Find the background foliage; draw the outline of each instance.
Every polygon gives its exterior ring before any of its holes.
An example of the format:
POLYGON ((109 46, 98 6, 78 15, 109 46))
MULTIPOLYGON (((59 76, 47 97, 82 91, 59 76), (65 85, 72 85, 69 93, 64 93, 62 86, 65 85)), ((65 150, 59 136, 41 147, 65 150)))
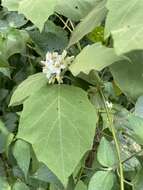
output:
POLYGON ((143 1, 139 0, 71 0, 2 0, 0 8, 0 190, 7 190, 123 190, 143 190, 143 184, 142 178, 143 172, 143 84, 143 41, 142 34, 143 30, 142 17, 143 1), (41 60, 45 60, 46 52, 57 52, 61 55, 65 49, 68 56, 74 56, 74 61, 63 73, 63 84, 59 84, 56 80, 54 84, 49 84, 46 76, 42 71, 41 60))

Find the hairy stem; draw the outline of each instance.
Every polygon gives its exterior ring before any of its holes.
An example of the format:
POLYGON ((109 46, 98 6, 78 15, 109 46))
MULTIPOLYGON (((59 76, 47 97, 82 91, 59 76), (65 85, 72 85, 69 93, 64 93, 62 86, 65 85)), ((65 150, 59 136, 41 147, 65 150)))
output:
POLYGON ((123 165, 120 152, 120 146, 117 138, 115 129, 114 128, 112 118, 110 116, 110 112, 106 102, 106 99, 102 90, 101 86, 100 86, 102 81, 101 81, 100 77, 99 77, 97 72, 96 71, 95 75, 99 84, 98 85, 99 92, 103 101, 107 116, 109 122, 109 126, 111 130, 113 137, 113 141, 114 139, 117 154, 119 163, 119 167, 120 179, 121 190, 124 190, 124 178, 123 169, 123 165))
POLYGON ((113 124, 112 120, 110 116, 109 110, 107 106, 105 97, 101 89, 101 93, 100 91, 103 100, 107 115, 110 126, 110 127, 113 137, 115 144, 118 157, 119 163, 120 174, 120 178, 121 190, 124 190, 124 178, 123 171, 123 167, 120 151, 120 147, 117 139, 115 130, 113 124))

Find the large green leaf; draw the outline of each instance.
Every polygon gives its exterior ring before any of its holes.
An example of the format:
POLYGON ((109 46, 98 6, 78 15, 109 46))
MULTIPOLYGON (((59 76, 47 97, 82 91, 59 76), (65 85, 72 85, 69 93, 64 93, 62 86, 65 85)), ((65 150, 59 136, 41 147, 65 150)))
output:
POLYGON ((109 167, 113 167, 116 163, 117 165, 117 161, 118 161, 116 156, 116 152, 114 151, 113 147, 110 143, 109 141, 108 141, 103 137, 100 142, 97 154, 97 158, 100 164, 102 164, 104 166, 109 167))
POLYGON ((108 0, 107 7, 109 11, 106 21, 105 34, 105 36, 109 36, 110 32, 112 34, 114 41, 114 46, 117 54, 120 54, 128 52, 132 50, 139 49, 143 49, 143 40, 142 36, 143 28, 143 22, 142 24, 143 16, 142 11, 143 5, 143 1, 139 0, 132 0, 128 1, 120 0, 117 1, 113 0, 108 0))
POLYGON ((30 76, 20 84, 14 92, 11 99, 10 104, 10 106, 15 106, 23 103, 23 101, 36 91, 37 91, 42 87, 46 85, 47 81, 47 80, 46 76, 42 73, 39 73, 35 74, 31 76, 30 76))
POLYGON ((26 17, 27 19, 32 21, 41 31, 43 27, 45 22, 48 18, 48 17, 54 13, 54 11, 58 12, 58 13, 63 15, 71 19, 72 20, 78 21, 82 18, 86 16, 93 8, 97 3, 98 5, 99 0, 71 0, 73 1, 67 0, 40 0, 42 1, 36 0, 13 0, 15 1, 7 0, 3 0, 2 5, 3 3, 3 6, 8 8, 9 10, 14 11, 19 11, 19 13, 23 13, 26 17))
POLYGON ((108 171, 99 171, 95 173, 91 179, 89 183, 89 185, 88 190, 101 190, 99 189, 106 190, 111 190, 113 186, 114 182, 114 174, 112 172, 108 171))
POLYGON ((106 0, 105 1, 101 1, 100 3, 96 5, 94 9, 90 12, 89 13, 81 22, 75 29, 72 34, 69 44, 69 46, 70 46, 76 43, 77 42, 84 36, 93 30, 95 27, 100 25, 104 18, 106 14, 106 10, 105 5, 106 0))
POLYGON ((99 71, 115 62, 116 61, 122 59, 122 58, 117 56, 112 48, 108 48, 103 46, 99 43, 95 43, 95 44, 87 46, 82 50, 80 54, 78 54, 72 66, 71 65, 71 70, 74 75, 78 75, 81 72, 83 72, 87 74, 93 69, 99 71))
POLYGON ((2 6, 7 7, 9 11, 17 11, 19 6, 19 2, 23 0, 2 0, 2 6))
POLYGON ((56 85, 52 86, 46 86, 36 92, 27 99, 24 104, 24 108, 21 116, 19 129, 17 137, 25 140, 32 144, 35 152, 38 159, 46 164, 56 175, 62 182, 65 186, 67 184, 68 178, 72 173, 84 154, 91 148, 95 131, 96 124, 97 118, 95 109, 88 100, 86 92, 76 87, 64 85, 56 85))
POLYGON ((110 66, 111 71, 113 75, 114 79, 120 88, 125 94, 134 99, 135 99, 142 95, 143 93, 143 86, 142 88, 143 80, 143 76, 142 78, 143 72, 143 52, 141 51, 135 51, 128 54, 127 53, 127 57, 129 57, 129 59, 126 59, 118 62, 110 66))
POLYGON ((59 0, 58 3, 55 8, 55 11, 67 17, 72 20, 76 21, 80 21, 79 20, 84 18, 93 8, 93 7, 99 3, 99 0, 71 0, 73 1, 69 0, 59 0))
POLYGON ((37 0, 23 0, 19 3, 19 7, 18 9, 19 13, 23 13, 26 17, 27 19, 32 21, 40 30, 41 31, 42 31, 44 24, 48 18, 48 17, 54 13, 54 8, 57 3, 57 0, 39 0, 41 1, 37 0))

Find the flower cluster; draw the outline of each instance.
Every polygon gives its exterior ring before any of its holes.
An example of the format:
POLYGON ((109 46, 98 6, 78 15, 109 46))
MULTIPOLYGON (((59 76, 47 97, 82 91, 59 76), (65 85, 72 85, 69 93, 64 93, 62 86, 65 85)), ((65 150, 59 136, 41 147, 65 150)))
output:
POLYGON ((45 61, 41 61, 41 62, 43 66, 43 73, 45 73, 47 78, 48 78, 49 83, 54 83, 56 79, 59 82, 57 83, 62 83, 62 76, 63 78, 62 71, 63 71, 70 65, 73 60, 74 57, 73 56, 71 57, 66 57, 67 53, 65 50, 64 50, 62 54, 58 54, 57 52, 52 52, 54 53, 47 52, 46 56, 46 60, 45 61))
POLYGON ((106 101, 106 106, 110 109, 112 109, 113 105, 112 102, 106 101))

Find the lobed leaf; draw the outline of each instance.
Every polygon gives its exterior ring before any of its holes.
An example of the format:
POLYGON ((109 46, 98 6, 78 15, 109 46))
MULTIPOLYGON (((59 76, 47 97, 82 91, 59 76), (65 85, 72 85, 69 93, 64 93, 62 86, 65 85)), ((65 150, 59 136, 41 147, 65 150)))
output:
POLYGON ((19 3, 19 7, 18 9, 19 13, 21 13, 25 15, 27 19, 34 23, 40 30, 41 32, 44 26, 44 23, 47 21, 48 17, 54 13, 54 9, 56 4, 57 4, 57 0, 27 0, 23 0, 19 3))
POLYGON ((108 37, 111 33, 114 41, 114 45, 116 53, 119 55, 126 53, 132 50, 136 50, 143 49, 143 37, 142 39, 143 25, 142 21, 143 19, 142 9, 143 7, 143 1, 137 0, 132 0, 128 1, 120 0, 116 1, 114 0, 108 0, 107 5, 107 9, 109 10, 106 21, 105 30, 105 37, 108 37))
POLYGON ((85 153, 91 148, 95 131, 97 118, 96 111, 87 98, 86 93, 82 90, 76 87, 64 85, 56 85, 52 86, 46 86, 42 88, 25 101, 23 111, 21 115, 20 123, 17 138, 20 138, 32 144, 38 160, 46 164, 51 171, 56 174, 56 175, 62 182, 66 186, 69 177, 72 173, 79 162, 85 153))

